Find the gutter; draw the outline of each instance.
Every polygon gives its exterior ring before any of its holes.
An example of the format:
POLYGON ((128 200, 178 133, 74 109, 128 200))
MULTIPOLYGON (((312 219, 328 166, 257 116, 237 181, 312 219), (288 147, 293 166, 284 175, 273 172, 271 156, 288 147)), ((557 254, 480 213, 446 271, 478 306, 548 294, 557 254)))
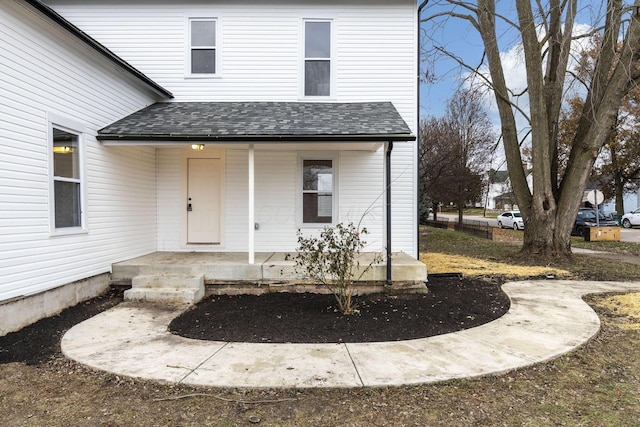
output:
POLYGON ((118 134, 97 134, 97 140, 105 142, 107 146, 109 142, 114 143, 132 141, 146 141, 150 143, 161 142, 193 142, 238 143, 252 142, 255 143, 281 143, 320 142, 332 142, 336 143, 345 142, 359 142, 368 143, 393 141, 394 142, 415 141, 416 137, 411 134, 364 135, 316 135, 312 134, 302 135, 211 135, 191 135, 187 134, 165 135, 118 134))
POLYGON ((129 73, 152 89, 153 91, 162 96, 170 99, 174 98, 173 94, 169 91, 155 82, 124 60, 64 18, 48 6, 44 4, 39 0, 23 0, 86 44, 103 56, 129 73))
MULTIPOLYGON (((416 28, 417 34, 417 52, 416 56, 417 74, 417 86, 416 117, 417 121, 416 126, 417 153, 419 154, 420 146, 420 121, 421 99, 421 88, 420 79, 421 75, 420 71, 421 45, 420 27, 421 21, 421 15, 423 10, 428 4, 430 0, 423 0, 417 10, 417 24, 416 28)), ((420 260, 420 206, 419 202, 420 182, 420 168, 419 155, 416 156, 417 168, 416 186, 417 208, 416 206, 417 214, 416 241, 416 249, 417 259, 420 260)))

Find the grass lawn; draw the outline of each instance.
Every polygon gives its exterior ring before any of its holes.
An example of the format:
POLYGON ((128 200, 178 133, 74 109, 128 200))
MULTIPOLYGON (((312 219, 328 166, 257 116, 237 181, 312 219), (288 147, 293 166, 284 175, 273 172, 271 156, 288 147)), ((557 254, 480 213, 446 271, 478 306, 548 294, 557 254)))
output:
MULTIPOLYGON (((439 254, 464 256, 479 260, 509 264, 513 266, 542 267, 561 270, 565 273, 558 274, 558 278, 593 280, 640 281, 640 266, 632 264, 593 257, 588 255, 574 254, 570 261, 562 261, 542 262, 518 256, 523 233, 511 230, 500 230, 500 241, 492 241, 449 230, 425 227, 421 228, 421 252, 427 257, 431 254, 439 254)), ((640 255, 640 245, 626 242, 586 242, 578 238, 572 238, 572 245, 591 249, 635 255, 640 255)), ((507 273, 493 271, 488 274, 512 278, 517 276, 507 273)), ((542 272, 533 276, 537 276, 547 274, 542 272)), ((443 272, 434 271, 432 267, 429 272, 443 272)))

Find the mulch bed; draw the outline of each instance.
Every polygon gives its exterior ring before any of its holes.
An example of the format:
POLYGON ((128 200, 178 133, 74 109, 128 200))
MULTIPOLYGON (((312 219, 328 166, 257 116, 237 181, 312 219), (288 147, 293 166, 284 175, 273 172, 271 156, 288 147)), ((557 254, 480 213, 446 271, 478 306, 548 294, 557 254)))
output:
POLYGON ((428 280, 429 294, 392 296, 378 295, 363 296, 356 299, 360 313, 346 316, 337 311, 333 295, 281 293, 274 293, 261 295, 215 296, 207 298, 174 320, 169 326, 172 333, 195 339, 235 342, 270 343, 344 343, 394 341, 428 337, 467 329, 492 321, 506 313, 509 308, 509 300, 497 284, 475 279, 449 277, 428 280))
MULTIPOLYGON (((359 298, 360 315, 344 316, 335 311, 335 302, 331 295, 275 293, 258 296, 219 296, 207 298, 171 323, 170 328, 173 333, 197 339, 243 342, 282 342, 313 343, 390 341, 426 337, 458 331, 489 322, 503 315, 509 309, 509 300, 497 284, 479 280, 452 278, 439 278, 428 281, 429 294, 388 297, 378 295, 359 298)), ((37 366, 61 354, 60 341, 65 332, 75 325, 122 302, 122 292, 112 291, 107 294, 67 309, 57 315, 39 321, 18 331, 0 337, 0 364, 19 362, 37 366)))

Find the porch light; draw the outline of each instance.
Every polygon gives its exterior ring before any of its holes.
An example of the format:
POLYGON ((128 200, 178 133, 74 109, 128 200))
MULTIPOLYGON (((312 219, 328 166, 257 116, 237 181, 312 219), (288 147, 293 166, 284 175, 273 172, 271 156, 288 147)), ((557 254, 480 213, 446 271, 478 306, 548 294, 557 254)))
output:
POLYGON ((192 146, 191 144, 191 149, 195 151, 202 151, 204 148, 204 144, 193 144, 192 146))
POLYGON ((74 152, 74 148, 69 146, 54 146, 53 148, 53 152, 57 154, 69 154, 74 152))

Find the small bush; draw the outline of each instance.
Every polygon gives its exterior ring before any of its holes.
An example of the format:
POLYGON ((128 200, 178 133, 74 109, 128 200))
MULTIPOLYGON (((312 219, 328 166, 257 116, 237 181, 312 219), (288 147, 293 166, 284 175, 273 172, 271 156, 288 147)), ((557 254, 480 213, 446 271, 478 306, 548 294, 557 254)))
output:
MULTIPOLYGON (((340 223, 333 227, 325 227, 318 237, 304 237, 299 229, 297 233, 298 239, 297 255, 295 258, 296 268, 308 277, 327 287, 335 297, 340 311, 347 316, 358 312, 357 307, 352 298, 354 290, 353 286, 355 273, 360 266, 358 259, 361 252, 365 245, 365 241, 361 238, 368 233, 365 227, 360 230, 352 223, 345 225, 340 223)), ((375 263, 381 261, 381 256, 377 255, 369 265, 361 271, 360 275, 355 280, 360 279, 365 272, 375 263)))

